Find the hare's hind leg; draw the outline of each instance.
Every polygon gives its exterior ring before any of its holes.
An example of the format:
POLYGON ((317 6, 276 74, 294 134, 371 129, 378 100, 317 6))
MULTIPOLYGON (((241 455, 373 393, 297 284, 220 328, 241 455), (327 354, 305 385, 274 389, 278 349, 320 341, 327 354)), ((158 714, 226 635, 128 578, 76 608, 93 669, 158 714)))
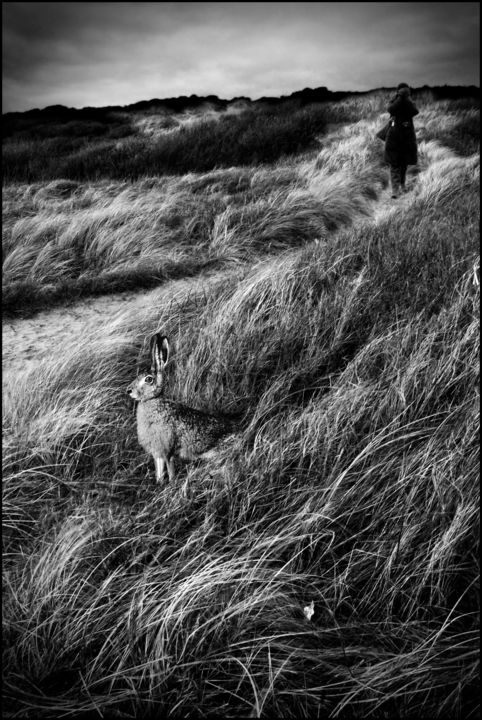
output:
POLYGON ((161 483, 163 479, 165 468, 165 462, 163 458, 161 457, 154 457, 156 472, 156 481, 157 483, 161 483))

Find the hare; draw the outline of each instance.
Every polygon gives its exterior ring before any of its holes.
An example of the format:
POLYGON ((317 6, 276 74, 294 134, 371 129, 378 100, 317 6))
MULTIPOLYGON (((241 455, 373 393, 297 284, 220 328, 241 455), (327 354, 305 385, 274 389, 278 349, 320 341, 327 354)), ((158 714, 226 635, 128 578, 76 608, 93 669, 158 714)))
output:
POLYGON ((190 407, 181 403, 166 399, 162 395, 164 376, 164 369, 169 359, 169 345, 167 337, 157 333, 151 337, 151 374, 138 374, 137 378, 128 386, 127 392, 137 402, 137 430, 139 443, 154 459, 156 471, 156 482, 161 483, 167 466, 168 477, 171 482, 175 479, 175 457, 190 461, 198 457, 209 457, 209 452, 220 439, 234 431, 237 422, 226 416, 213 415, 190 407))

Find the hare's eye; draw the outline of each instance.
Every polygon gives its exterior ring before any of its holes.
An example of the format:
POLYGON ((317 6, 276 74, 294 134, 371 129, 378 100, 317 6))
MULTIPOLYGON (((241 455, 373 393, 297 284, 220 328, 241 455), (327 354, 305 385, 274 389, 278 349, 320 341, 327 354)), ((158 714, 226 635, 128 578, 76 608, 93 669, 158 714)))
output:
POLYGON ((151 375, 147 375, 145 378, 145 383, 150 385, 151 384, 154 382, 154 377, 151 375))

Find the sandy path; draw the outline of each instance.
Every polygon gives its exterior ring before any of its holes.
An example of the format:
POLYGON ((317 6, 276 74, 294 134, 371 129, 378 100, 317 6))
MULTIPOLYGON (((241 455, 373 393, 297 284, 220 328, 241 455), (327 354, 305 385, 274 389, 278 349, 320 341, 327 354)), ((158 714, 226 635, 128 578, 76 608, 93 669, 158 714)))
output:
POLYGON ((391 190, 385 190, 382 194, 378 201, 374 202, 373 214, 369 221, 377 223, 377 222, 393 212, 397 212, 399 208, 405 208, 412 202, 413 198, 411 191, 414 188, 415 182, 411 183, 407 182, 407 192, 401 195, 396 199, 391 199, 391 190))
POLYGON ((27 365, 57 351, 64 342, 69 342, 75 337, 80 338, 89 330, 111 321, 120 313, 137 306, 141 307, 145 305, 149 291, 129 292, 84 299, 63 307, 42 311, 29 318, 3 321, 2 330, 2 366, 4 371, 21 370, 27 365))
MULTIPOLYGON (((20 372, 33 363, 57 351, 64 342, 69 343, 74 338, 79 338, 105 323, 110 323, 120 314, 128 310, 131 311, 137 307, 145 309, 153 289, 136 292, 128 292, 83 299, 65 306, 39 312, 34 317, 4 320, 2 326, 2 368, 8 375, 13 371, 20 372)), ((389 190, 385 190, 379 199, 373 203, 373 212, 367 222, 377 222, 398 207, 407 205, 411 193, 392 201, 389 190)), ((178 290, 179 286, 193 285, 219 278, 224 274, 229 274, 229 270, 222 272, 210 271, 202 276, 181 279, 167 283, 162 287, 169 292, 169 288, 178 290)), ((413 188, 413 180, 409 188, 413 188)))
POLYGON ((157 287, 146 290, 126 292, 84 299, 68 305, 39 312, 32 317, 3 320, 2 327, 2 370, 8 376, 13 371, 19 372, 60 349, 63 343, 69 344, 75 339, 81 339, 104 324, 109 325, 125 312, 131 313, 137 309, 143 313, 153 307, 153 294, 155 298, 154 305, 158 304, 163 295, 174 297, 201 285, 205 286, 239 272, 239 266, 232 268, 209 270, 201 275, 173 280, 157 287))

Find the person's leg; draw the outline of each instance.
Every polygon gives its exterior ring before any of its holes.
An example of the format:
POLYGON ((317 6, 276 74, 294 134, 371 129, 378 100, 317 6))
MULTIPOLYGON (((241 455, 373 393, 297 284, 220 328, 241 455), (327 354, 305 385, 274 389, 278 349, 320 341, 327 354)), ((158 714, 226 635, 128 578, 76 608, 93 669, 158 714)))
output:
POLYGON ((396 198, 400 193, 401 180, 400 167, 395 165, 390 165, 390 174, 391 184, 392 198, 396 198))
POLYGON ((406 191, 406 178, 407 166, 408 165, 404 164, 400 166, 400 182, 402 191, 406 191))

